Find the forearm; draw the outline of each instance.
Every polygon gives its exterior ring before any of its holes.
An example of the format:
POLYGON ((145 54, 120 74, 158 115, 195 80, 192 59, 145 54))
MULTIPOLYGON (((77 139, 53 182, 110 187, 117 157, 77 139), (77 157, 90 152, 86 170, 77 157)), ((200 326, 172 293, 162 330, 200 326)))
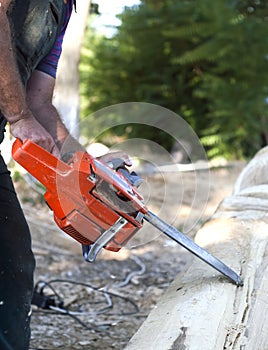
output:
POLYGON ((27 85, 27 98, 28 104, 35 118, 46 130, 52 137, 60 150, 64 143, 64 148, 63 152, 66 152, 66 147, 70 152, 81 148, 81 146, 70 136, 69 132, 63 123, 60 117, 56 108, 52 105, 54 87, 55 85, 55 79, 48 75, 40 71, 37 70, 33 72, 31 77, 27 85))
POLYGON ((0 41, 1 45, 0 66, 1 77, 0 80, 0 109, 3 114, 10 123, 16 122, 28 113, 28 109, 26 101, 24 86, 22 85, 18 70, 14 53, 14 49, 12 45, 9 23, 6 13, 8 1, 5 2, 1 3, 0 12, 0 41))
POLYGON ((71 135, 65 126, 60 117, 57 110, 51 103, 47 103, 32 111, 35 117, 43 127, 47 130, 54 140, 58 148, 61 152, 61 157, 64 157, 65 154, 72 153, 78 151, 78 150, 85 151, 84 147, 71 135))
POLYGON ((48 102, 47 102, 43 104, 36 107, 36 106, 31 108, 34 116, 39 123, 47 130, 54 140, 59 149, 60 149, 66 139, 66 138, 70 136, 68 131, 61 119, 56 108, 54 107, 52 103, 48 102))

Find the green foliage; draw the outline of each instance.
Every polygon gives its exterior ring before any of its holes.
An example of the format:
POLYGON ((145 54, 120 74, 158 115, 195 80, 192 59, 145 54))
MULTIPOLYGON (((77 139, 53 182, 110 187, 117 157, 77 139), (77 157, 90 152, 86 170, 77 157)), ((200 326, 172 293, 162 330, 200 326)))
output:
MULTIPOLYGON (((116 34, 111 38, 99 37, 89 28, 86 37, 80 69, 82 82, 81 89, 83 97, 83 116, 91 126, 84 129, 83 133, 90 137, 99 133, 98 121, 92 116, 93 112, 110 105, 129 101, 148 102, 165 107, 181 115, 193 128, 200 137, 210 157, 221 155, 231 158, 239 158, 251 156, 268 141, 268 107, 266 99, 268 95, 268 76, 267 72, 268 44, 267 26, 268 22, 268 5, 266 1, 256 0, 181 0, 165 0, 155 1, 143 0, 140 5, 125 9, 120 17, 122 22, 116 34)), ((131 127, 131 134, 128 126, 122 124, 113 130, 116 134, 134 137, 142 132, 144 137, 152 140, 154 132, 137 125, 131 127)), ((161 144, 170 149, 171 143, 168 135, 161 135, 161 144)), ((122 117, 111 115, 107 117, 122 123, 122 117)))
POLYGON ((19 181, 23 178, 21 174, 18 170, 15 170, 13 174, 12 178, 14 182, 18 182, 19 181))
POLYGON ((240 2, 216 1, 211 4, 213 15, 211 19, 210 27, 214 29, 211 35, 206 34, 205 38, 201 35, 197 38, 198 44, 194 46, 178 59, 183 66, 197 64, 201 72, 200 86, 195 86, 194 96, 207 99, 207 110, 206 114, 209 123, 202 132, 204 136, 202 140, 206 146, 210 143, 211 152, 235 157, 250 156, 267 142, 267 105, 266 101, 267 91, 267 77, 264 73, 267 69, 267 37, 266 33, 268 6, 259 2, 263 11, 259 11, 258 7, 255 3, 256 11, 245 2, 246 7, 242 7, 240 2), (218 7, 215 12, 216 2, 218 7), (214 139, 214 143, 210 142, 214 139))

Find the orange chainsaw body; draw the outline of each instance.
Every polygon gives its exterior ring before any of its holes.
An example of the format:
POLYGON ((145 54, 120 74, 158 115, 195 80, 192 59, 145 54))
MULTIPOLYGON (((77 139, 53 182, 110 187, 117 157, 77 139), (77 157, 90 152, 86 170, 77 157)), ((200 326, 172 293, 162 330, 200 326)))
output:
POLYGON ((23 143, 18 139, 13 143, 12 155, 15 160, 46 187, 46 191, 44 197, 48 205, 54 214, 54 220, 61 229, 77 241, 83 245, 91 245, 106 231, 116 223, 120 218, 124 218, 126 222, 103 248, 117 252, 142 226, 141 216, 149 212, 143 203, 143 198, 137 191, 136 187, 132 186, 124 176, 87 153, 80 151, 74 154, 68 164, 60 160, 36 144, 28 140, 23 143), (102 188, 107 189, 111 198, 106 196, 102 188))

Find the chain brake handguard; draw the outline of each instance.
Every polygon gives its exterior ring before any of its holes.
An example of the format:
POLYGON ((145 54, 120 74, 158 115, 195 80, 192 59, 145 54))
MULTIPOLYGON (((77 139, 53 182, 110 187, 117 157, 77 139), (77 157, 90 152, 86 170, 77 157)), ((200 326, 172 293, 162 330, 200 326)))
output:
POLYGON ((18 139, 13 143, 12 154, 14 159, 46 187, 46 191, 44 197, 48 205, 54 214, 54 219, 60 229, 82 244, 84 257, 89 261, 94 261, 99 250, 103 248, 118 252, 143 225, 143 217, 148 211, 143 202, 143 198, 120 171, 115 170, 83 151, 79 151, 74 154, 67 164, 57 158, 36 144, 28 140, 23 143, 18 139), (110 197, 100 190, 104 187, 109 189, 110 197))

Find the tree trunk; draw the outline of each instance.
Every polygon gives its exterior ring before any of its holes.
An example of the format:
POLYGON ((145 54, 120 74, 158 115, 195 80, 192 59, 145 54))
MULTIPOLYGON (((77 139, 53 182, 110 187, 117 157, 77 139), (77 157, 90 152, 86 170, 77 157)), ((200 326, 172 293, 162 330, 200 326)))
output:
POLYGON ((73 12, 64 40, 63 47, 63 52, 59 64, 57 75, 54 98, 53 102, 58 110, 65 124, 70 132, 74 137, 78 138, 79 134, 79 107, 80 103, 79 96, 79 75, 78 68, 80 57, 80 53, 83 36, 87 18, 88 18, 90 5, 90 0, 77 1, 77 13, 73 12))
POLYGON ((211 253, 218 257, 242 276, 244 283, 244 287, 237 287, 210 267, 196 258, 189 269, 172 283, 158 304, 138 331, 131 340, 125 350, 138 350, 142 349, 155 350, 221 350, 225 349, 240 350, 268 350, 268 305, 267 301, 268 279, 268 171, 268 146, 258 153, 243 171, 236 182, 233 195, 224 200, 214 215, 197 234, 196 241, 199 245, 206 247, 211 253))

